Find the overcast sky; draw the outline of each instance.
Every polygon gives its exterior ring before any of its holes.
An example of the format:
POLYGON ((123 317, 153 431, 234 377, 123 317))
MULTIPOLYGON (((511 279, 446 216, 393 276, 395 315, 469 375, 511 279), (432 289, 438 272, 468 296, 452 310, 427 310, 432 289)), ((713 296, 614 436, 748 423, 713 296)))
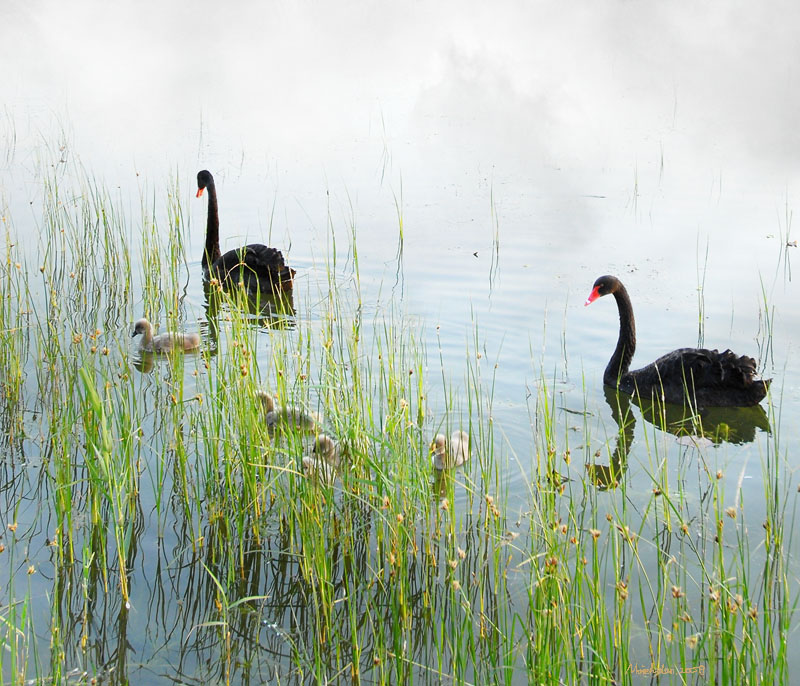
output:
POLYGON ((387 2, 200 2, 184 3, 21 0, 6 0, 0 44, 0 77, 5 100, 14 108, 45 108, 67 115, 78 138, 134 150, 153 146, 180 147, 197 138, 202 122, 208 131, 237 139, 246 147, 285 145, 287 150, 329 150, 377 129, 389 140, 427 140, 502 158, 549 160, 556 165, 587 156, 611 165, 616 156, 636 156, 641 146, 672 136, 668 152, 683 144, 717 163, 748 157, 790 171, 800 158, 800 62, 798 6, 790 2, 498 2, 391 3, 387 2))

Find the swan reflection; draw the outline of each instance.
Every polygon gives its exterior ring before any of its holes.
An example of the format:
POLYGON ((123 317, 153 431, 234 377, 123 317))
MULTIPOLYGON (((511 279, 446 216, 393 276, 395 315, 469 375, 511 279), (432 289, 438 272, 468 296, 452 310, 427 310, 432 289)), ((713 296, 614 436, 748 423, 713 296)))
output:
POLYGON ((647 400, 604 386, 605 399, 618 430, 614 448, 611 452, 608 463, 586 463, 586 471, 594 485, 601 490, 617 488, 627 468, 627 460, 634 437, 636 419, 631 407, 632 403, 637 406, 643 419, 663 431, 673 434, 681 441, 688 439, 697 447, 716 445, 723 443, 742 444, 754 441, 759 430, 770 434, 771 428, 768 416, 761 405, 746 407, 717 407, 699 408, 647 400))
POLYGON ((277 293, 252 293, 244 289, 224 290, 212 283, 204 282, 203 286, 205 298, 206 317, 209 326, 210 354, 216 354, 220 318, 224 318, 231 312, 243 313, 249 324, 262 328, 285 329, 294 329, 296 325, 293 291, 277 293))

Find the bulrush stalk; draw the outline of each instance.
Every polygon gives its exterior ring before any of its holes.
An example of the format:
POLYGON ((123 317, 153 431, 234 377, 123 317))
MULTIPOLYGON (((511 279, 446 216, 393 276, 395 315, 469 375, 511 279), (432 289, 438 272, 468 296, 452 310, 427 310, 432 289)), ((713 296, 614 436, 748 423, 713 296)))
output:
MULTIPOLYGON (((24 231, 4 215, 0 285, 0 416, 2 529, 0 543, 0 672, 8 683, 133 682, 429 684, 791 683, 792 643, 797 632, 796 439, 781 426, 784 388, 776 377, 762 415, 712 416, 696 403, 682 411, 593 386, 572 355, 566 319, 554 352, 502 338, 474 312, 463 321, 425 321, 401 297, 416 229, 399 193, 388 233, 399 241, 387 286, 378 270, 367 272, 356 207, 347 200, 343 217, 314 218, 328 233, 291 261, 297 269, 293 292, 260 296, 202 281, 199 251, 204 226, 190 226, 185 207, 195 191, 177 175, 155 191, 127 189, 139 202, 138 216, 130 216, 128 195, 112 194, 78 165, 63 163, 36 172, 35 231, 24 231), (130 342, 133 323, 143 316, 164 330, 200 332, 199 349, 168 354, 144 352, 130 342), (758 499, 749 498, 746 478, 759 483, 758 499)), ((499 209, 493 188, 488 220, 491 289, 500 294, 499 209)), ((763 288, 761 351, 772 360, 771 338, 781 321, 763 288)), ((707 315, 705 263, 698 275, 700 334, 707 315)), ((228 206, 220 202, 220 228, 231 236, 228 206)))

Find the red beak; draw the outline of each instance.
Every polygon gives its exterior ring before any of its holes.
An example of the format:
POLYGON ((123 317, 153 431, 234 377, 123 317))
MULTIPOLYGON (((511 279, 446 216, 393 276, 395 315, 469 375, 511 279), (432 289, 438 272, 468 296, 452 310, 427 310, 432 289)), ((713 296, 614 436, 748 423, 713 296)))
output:
POLYGON ((600 286, 596 286, 592 291, 586 300, 583 306, 587 306, 598 298, 601 297, 599 291, 600 286))
POLYGON ((197 198, 201 197, 203 193, 204 188, 199 188, 196 195, 197 198))

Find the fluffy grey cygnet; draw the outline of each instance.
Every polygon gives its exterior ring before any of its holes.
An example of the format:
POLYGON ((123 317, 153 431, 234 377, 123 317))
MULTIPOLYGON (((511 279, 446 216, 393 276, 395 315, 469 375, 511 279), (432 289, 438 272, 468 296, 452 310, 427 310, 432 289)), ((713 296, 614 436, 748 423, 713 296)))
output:
POLYGON ((432 459, 434 468, 438 470, 451 469, 462 465, 470 458, 469 445, 469 437, 467 433, 463 431, 454 431, 448 440, 445 435, 440 433, 436 435, 431 445, 432 451, 432 459))
POLYGON ((267 426, 271 431, 281 424, 293 430, 311 433, 317 431, 321 419, 314 411, 307 411, 300 407, 294 406, 281 406, 276 403, 276 398, 267 391, 258 391, 256 394, 263 406, 265 413, 265 418, 267 426))
POLYGON ((312 450, 312 454, 302 457, 303 471, 305 476, 330 485, 335 478, 337 469, 341 463, 341 458, 338 444, 328 434, 320 434, 315 441, 312 450))
POLYGON ((149 352, 170 352, 178 350, 187 351, 198 348, 200 344, 200 334, 195 332, 189 333, 167 332, 154 336, 151 323, 143 317, 135 323, 132 337, 142 335, 139 345, 141 350, 149 352))

